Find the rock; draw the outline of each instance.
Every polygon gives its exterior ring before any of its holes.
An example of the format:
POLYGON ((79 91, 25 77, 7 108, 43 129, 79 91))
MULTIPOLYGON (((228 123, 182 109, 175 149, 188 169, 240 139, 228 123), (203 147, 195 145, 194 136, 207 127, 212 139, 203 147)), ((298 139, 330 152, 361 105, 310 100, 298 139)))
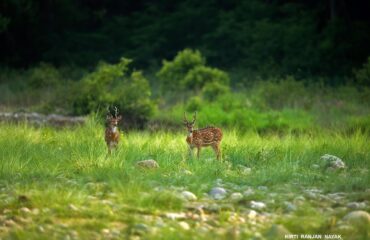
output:
POLYGON ((250 207, 257 210, 261 210, 265 208, 266 208, 266 204, 262 202, 255 201, 251 201, 250 203, 250 207))
POLYGON ((304 197, 300 195, 301 196, 298 196, 294 198, 294 202, 304 202, 306 199, 304 197))
POLYGON ((257 217, 258 213, 254 210, 248 210, 246 214, 249 219, 253 219, 257 217))
POLYGON ((205 206, 205 209, 210 212, 214 213, 218 213, 221 209, 221 208, 218 204, 214 203, 212 204, 211 204, 207 206, 205 206))
POLYGON ((32 209, 32 214, 34 215, 38 215, 40 212, 41 211, 37 208, 33 208, 35 209, 32 209))
POLYGON ((110 231, 109 229, 102 229, 101 232, 102 234, 107 235, 111 232, 110 231))
POLYGON ((38 226, 37 228, 39 232, 44 233, 45 231, 44 227, 42 226, 38 226))
POLYGON ((132 229, 132 233, 135 235, 142 235, 148 232, 149 232, 150 229, 149 229, 148 225, 147 225, 143 223, 141 223, 134 225, 134 227, 132 229))
POLYGON ((184 213, 166 213, 165 216, 166 217, 172 220, 182 219, 186 219, 186 214, 184 213))
POLYGON ((347 207, 351 209, 361 209, 366 207, 366 206, 365 202, 359 202, 361 203, 355 202, 351 202, 347 204, 347 207))
POLYGON ((308 191, 307 193, 306 191, 306 197, 308 197, 310 199, 317 199, 317 197, 318 197, 316 193, 308 191))
POLYGON ((74 211, 78 211, 79 210, 78 207, 74 206, 76 205, 70 204, 68 206, 70 210, 74 211))
POLYGON ((111 201, 106 199, 102 199, 104 200, 101 200, 101 203, 105 205, 112 206, 114 206, 114 203, 111 201))
POLYGON ((18 225, 15 223, 16 222, 10 219, 5 221, 4 222, 3 224, 8 227, 15 227, 18 225))
POLYGON ((257 189, 262 191, 266 191, 269 189, 265 186, 258 186, 258 188, 257 189))
POLYGON ((313 164, 312 163, 311 168, 315 169, 319 169, 320 167, 321 166, 317 164, 313 164))
POLYGON ((22 207, 20 210, 21 213, 27 214, 31 213, 31 210, 30 209, 26 207, 22 207))
POLYGON ((284 239, 286 235, 288 235, 291 233, 282 225, 273 224, 267 231, 266 230, 265 237, 268 239, 284 239))
POLYGON ((243 197, 243 195, 239 192, 234 192, 236 193, 232 193, 230 196, 230 198, 231 200, 236 202, 242 199, 243 197))
POLYGON ((240 164, 238 166, 237 164, 237 169, 241 174, 246 175, 250 174, 252 169, 240 164))
POLYGON ((182 172, 183 174, 188 175, 193 175, 193 174, 190 170, 184 169, 182 172))
POLYGON ((183 221, 181 221, 178 223, 181 228, 185 230, 190 230, 190 226, 187 222, 183 221))
POLYGON ((328 170, 332 170, 343 169, 346 167, 344 162, 338 157, 333 155, 327 154, 324 155, 319 158, 325 162, 325 166, 328 170))
POLYGON ((254 190, 251 188, 249 188, 243 192, 243 195, 247 197, 253 195, 254 194, 254 190))
POLYGON ((285 209, 287 212, 291 212, 296 210, 297 208, 295 205, 290 202, 286 201, 284 202, 285 208, 285 209))
POLYGON ((217 180, 216 178, 216 182, 215 180, 217 186, 222 186, 223 184, 223 180, 219 178, 217 180))
POLYGON ((185 191, 181 192, 182 199, 183 197, 184 199, 189 201, 193 201, 197 200, 197 198, 195 194, 189 191, 185 191))
POLYGON ((141 168, 152 169, 159 168, 159 164, 154 160, 153 159, 149 159, 149 160, 138 161, 136 164, 137 167, 141 168))
POLYGON ((343 217, 343 221, 350 223, 353 226, 363 229, 369 229, 370 227, 370 214, 365 211, 364 211, 358 210, 360 211, 353 211, 349 213, 345 216, 343 217))
POLYGON ((214 189, 213 187, 209 193, 210 196, 214 199, 219 200, 225 198, 225 197, 227 193, 225 189, 221 187, 214 187, 214 189))

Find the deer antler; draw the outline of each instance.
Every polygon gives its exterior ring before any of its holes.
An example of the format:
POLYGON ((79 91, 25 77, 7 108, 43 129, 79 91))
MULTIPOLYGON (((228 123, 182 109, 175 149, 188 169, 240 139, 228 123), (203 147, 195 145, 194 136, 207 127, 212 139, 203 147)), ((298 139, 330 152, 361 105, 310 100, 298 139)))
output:
POLYGON ((116 106, 114 108, 115 114, 115 118, 119 117, 118 116, 118 110, 116 106))
POLYGON ((186 116, 186 112, 184 112, 184 120, 183 120, 185 124, 188 123, 187 117, 186 116))
POLYGON ((109 105, 108 105, 106 109, 107 111, 107 118, 109 118, 113 117, 111 113, 109 105))
POLYGON ((197 114, 197 112, 195 112, 193 116, 193 119, 192 124, 194 124, 196 120, 197 114))

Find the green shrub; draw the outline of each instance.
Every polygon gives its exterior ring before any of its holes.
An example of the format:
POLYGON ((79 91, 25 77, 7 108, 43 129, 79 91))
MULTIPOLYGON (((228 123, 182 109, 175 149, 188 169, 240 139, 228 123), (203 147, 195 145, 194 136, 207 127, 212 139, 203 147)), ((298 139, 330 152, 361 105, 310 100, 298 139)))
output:
POLYGON ((370 86, 370 57, 368 57, 367 62, 364 63, 361 69, 354 70, 354 79, 356 83, 365 86, 370 86))
POLYGON ((41 63, 36 67, 31 69, 29 73, 30 74, 29 79, 29 85, 33 88, 52 87, 56 85, 61 83, 62 77, 59 71, 53 65, 46 63, 41 63))
POLYGON ((103 63, 99 64, 96 70, 83 78, 77 85, 72 95, 77 97, 72 98, 73 113, 78 114, 85 114, 104 109, 109 105, 114 105, 118 107, 126 123, 140 127, 144 124, 154 111, 155 105, 150 98, 151 92, 148 81, 143 76, 141 72, 135 71, 128 75, 128 66, 132 60, 122 58, 120 62, 116 64, 111 64, 103 63))
POLYGON ((259 82, 255 88, 257 90, 251 94, 253 94, 253 100, 255 105, 263 109, 265 108, 278 109, 288 108, 309 107, 310 103, 310 98, 309 94, 306 89, 303 82, 295 80, 294 78, 290 76, 284 79, 264 81, 259 82))
POLYGON ((205 84, 202 90, 202 94, 204 98, 210 101, 214 101, 217 97, 227 93, 231 90, 230 89, 227 85, 224 85, 218 82, 209 82, 205 84))
POLYGON ((189 49, 184 50, 179 52, 176 56, 173 61, 168 61, 164 60, 162 67, 157 74, 157 76, 161 81, 162 86, 162 90, 181 90, 183 86, 183 80, 187 74, 190 70, 200 66, 205 66, 205 60, 202 56, 200 52, 189 49))
POLYGON ((218 69, 204 66, 199 66, 190 70, 186 75, 183 80, 183 84, 184 84, 186 89, 198 91, 202 89, 207 83, 218 83, 218 85, 223 85, 228 86, 230 80, 229 79, 228 74, 218 69))
POLYGON ((187 103, 186 106, 186 110, 190 112, 192 112, 199 111, 202 107, 202 100, 199 96, 195 96, 191 98, 190 98, 187 103))
POLYGON ((199 51, 194 51, 189 49, 185 49, 177 54, 173 61, 164 61, 161 70, 157 73, 157 77, 160 79, 162 86, 162 91, 175 91, 177 92, 187 90, 191 91, 200 92, 204 86, 208 83, 217 82, 219 91, 222 87, 220 86, 222 85, 226 86, 223 89, 228 86, 230 81, 229 77, 227 73, 218 69, 205 66, 205 60, 202 56, 199 51))
POLYGON ((132 71, 130 78, 126 79, 125 83, 118 86, 117 87, 114 92, 114 96, 116 97, 112 103, 113 104, 117 105, 120 110, 124 116, 124 121, 131 126, 142 128, 149 118, 153 113, 155 109, 155 103, 150 99, 151 95, 151 90, 148 82, 145 78, 140 71, 132 71))

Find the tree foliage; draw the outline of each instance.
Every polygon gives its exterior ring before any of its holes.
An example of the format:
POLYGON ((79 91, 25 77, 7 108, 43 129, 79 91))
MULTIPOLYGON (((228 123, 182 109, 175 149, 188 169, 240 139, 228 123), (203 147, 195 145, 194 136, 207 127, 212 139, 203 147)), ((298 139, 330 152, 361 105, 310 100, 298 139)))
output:
POLYGON ((193 0, 175 1, 162 0, 152 1, 117 1, 113 0, 97 1, 3 0, 0 5, 1 10, 0 21, 0 62, 12 66, 27 66, 43 61, 58 65, 73 64, 84 67, 94 65, 101 60, 115 63, 123 55, 135 60, 136 67, 158 66, 163 59, 171 59, 180 50, 185 48, 200 49, 212 66, 227 68, 238 68, 259 75, 293 75, 297 77, 326 76, 331 79, 335 76, 349 75, 353 68, 360 66, 370 54, 370 3, 366 1, 335 0, 336 5, 330 5, 330 1, 315 1, 301 0, 297 1, 229 0, 211 0, 197 1, 193 0))
POLYGON ((204 91, 209 99, 214 99, 218 95, 228 91, 230 79, 227 73, 219 69, 206 66, 206 60, 204 59, 199 51, 194 51, 189 49, 185 49, 177 54, 173 61, 163 61, 163 65, 157 74, 162 84, 162 89, 165 91, 173 91, 177 92, 185 90, 199 93, 203 88, 207 87, 204 91))
POLYGON ((148 82, 139 71, 133 71, 130 75, 128 66, 131 61, 122 57, 121 61, 115 64, 100 63, 95 71, 85 76, 77 85, 72 98, 73 112, 76 114, 87 114, 98 110, 105 111, 106 106, 117 106, 125 119, 126 123, 140 127, 145 123, 154 111, 155 105, 150 98, 151 92, 150 87, 148 82))

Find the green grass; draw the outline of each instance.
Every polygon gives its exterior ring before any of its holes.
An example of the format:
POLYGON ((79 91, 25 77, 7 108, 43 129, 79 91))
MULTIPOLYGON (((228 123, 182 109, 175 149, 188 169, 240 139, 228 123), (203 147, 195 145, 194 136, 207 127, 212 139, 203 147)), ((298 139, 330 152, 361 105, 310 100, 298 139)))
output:
MULTIPOLYGON (((370 154, 369 135, 357 131, 349 135, 340 134, 330 131, 311 131, 298 136, 292 134, 263 136, 250 132, 244 134, 235 130, 225 132, 222 145, 223 161, 217 161, 211 149, 202 149, 200 161, 195 158, 188 159, 184 133, 150 132, 124 132, 118 150, 111 156, 107 157, 103 134, 103 127, 91 119, 85 126, 74 129, 33 128, 27 125, 0 125, 0 239, 120 239, 140 237, 147 239, 246 239, 250 238, 263 239, 266 231, 274 224, 281 224, 292 233, 329 234, 341 234, 356 239, 366 238, 369 233, 356 228, 340 230, 340 220, 350 209, 344 208, 348 202, 370 201, 369 181, 370 154), (232 201, 228 198, 221 200, 212 200, 204 194, 221 182, 229 192, 242 192, 249 188, 254 190, 253 194, 237 201, 232 201), (312 168, 313 163, 321 165, 320 156, 327 153, 342 157, 348 168, 339 172, 328 172, 321 168, 312 168), (143 170, 135 167, 135 161, 155 158, 161 167, 155 170, 143 170), (257 211, 257 217, 248 217, 251 200, 266 202, 266 210, 257 211), (192 191, 199 198, 194 202, 188 202, 179 197, 182 190, 192 191), (307 194, 307 188, 321 190, 318 199, 311 199, 307 194), (345 195, 342 201, 333 201, 328 195, 342 191, 345 195), (298 209, 288 213, 284 206, 286 201, 294 203, 298 209), (186 213, 185 219, 171 219, 167 213, 186 213), (239 164, 252 168, 250 175, 239 170, 239 164), (205 219, 201 221, 199 211, 194 209, 203 205, 205 219), (179 225, 181 221, 187 222, 191 228, 187 231, 179 225), (305 200, 297 201, 298 196, 303 196, 305 200), (267 190, 257 188, 266 185, 267 190), (24 207, 32 212, 25 212, 24 207)), ((368 202, 363 210, 370 211, 368 202)))

